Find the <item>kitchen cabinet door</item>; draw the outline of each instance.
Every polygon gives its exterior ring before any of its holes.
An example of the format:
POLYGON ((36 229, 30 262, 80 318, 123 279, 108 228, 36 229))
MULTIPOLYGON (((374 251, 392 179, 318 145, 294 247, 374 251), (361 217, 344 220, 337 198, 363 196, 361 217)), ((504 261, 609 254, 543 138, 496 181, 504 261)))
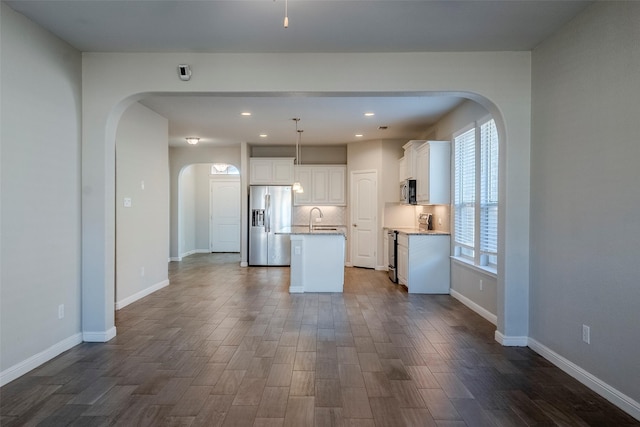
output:
POLYGON ((250 184, 254 185, 291 185, 293 182, 293 158, 250 158, 250 184))
POLYGON ((447 141, 429 141, 416 149, 416 164, 417 178, 416 182, 417 190, 417 204, 450 204, 450 164, 451 160, 450 155, 450 143, 447 141))
POLYGON ((312 190, 312 179, 311 168, 306 166, 295 166, 295 172, 296 180, 299 181, 302 186, 304 193, 298 193, 294 192, 294 205, 306 205, 311 204, 312 190))
POLYGON ((409 254, 408 247, 399 243, 397 247, 397 269, 398 283, 401 284, 406 285, 409 290, 408 277, 408 266, 409 254))
POLYGON ((346 204, 346 166, 335 166, 328 168, 328 203, 332 205, 345 206, 346 204))
POLYGON ((298 166, 296 172, 305 192, 301 194, 295 194, 294 201, 294 205, 298 206, 307 205, 336 206, 346 206, 346 166, 315 166, 298 166))

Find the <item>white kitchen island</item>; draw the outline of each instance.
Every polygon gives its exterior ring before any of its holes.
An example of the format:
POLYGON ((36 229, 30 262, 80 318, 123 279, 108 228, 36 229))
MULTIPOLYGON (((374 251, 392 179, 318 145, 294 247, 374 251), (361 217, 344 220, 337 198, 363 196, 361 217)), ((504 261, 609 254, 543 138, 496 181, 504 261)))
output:
POLYGON ((290 285, 289 293, 318 292, 343 292, 344 278, 345 246, 345 233, 339 229, 329 230, 318 229, 310 231, 308 227, 293 227, 279 231, 278 234, 290 234, 291 246, 290 285))

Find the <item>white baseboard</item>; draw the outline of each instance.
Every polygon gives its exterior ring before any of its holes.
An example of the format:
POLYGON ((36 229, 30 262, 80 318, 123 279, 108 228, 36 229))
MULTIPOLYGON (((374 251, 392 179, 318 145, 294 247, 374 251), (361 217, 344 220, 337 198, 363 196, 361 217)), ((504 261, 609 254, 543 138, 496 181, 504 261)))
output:
POLYGON ((82 342, 82 334, 78 333, 67 338, 42 351, 15 365, 8 368, 0 373, 0 386, 3 386, 36 368, 82 342))
POLYGON ((244 261, 240 262, 240 267, 248 267, 248 263, 247 261, 244 261))
POLYGON ((115 310, 119 310, 134 302, 151 294, 152 293, 169 285, 169 280, 164 280, 160 282, 138 292, 122 300, 115 303, 115 310))
POLYGON ((84 342, 107 342, 116 336, 116 328, 115 326, 106 331, 87 331, 82 333, 82 338, 84 342))
POLYGON ((197 249, 196 248, 195 253, 211 253, 213 252, 209 249, 197 249))
POLYGON ((458 300, 463 304, 490 322, 495 325, 497 324, 497 316, 479 305, 473 301, 455 290, 451 289, 450 292, 451 296, 458 300))
POLYGON ((611 386, 549 348, 532 338, 528 338, 528 346, 560 369, 615 405, 636 419, 640 421, 640 403, 611 386))
POLYGON ((386 266, 377 266, 376 265, 375 270, 380 271, 388 271, 388 267, 386 266))
POLYGON ((524 347, 528 346, 528 336, 507 336, 496 330, 495 335, 495 340, 499 343, 504 346, 511 347, 524 347))
POLYGON ((182 257, 170 257, 169 260, 170 261, 178 262, 182 261, 182 257))
POLYGON ((196 251, 194 250, 190 250, 192 251, 188 251, 181 254, 179 255, 181 256, 178 257, 183 258, 196 253, 196 251))
POLYGON ((304 293, 304 287, 302 286, 290 286, 289 291, 289 293, 304 293))
POLYGON ((350 262, 345 262, 345 267, 353 267, 353 264, 350 262))

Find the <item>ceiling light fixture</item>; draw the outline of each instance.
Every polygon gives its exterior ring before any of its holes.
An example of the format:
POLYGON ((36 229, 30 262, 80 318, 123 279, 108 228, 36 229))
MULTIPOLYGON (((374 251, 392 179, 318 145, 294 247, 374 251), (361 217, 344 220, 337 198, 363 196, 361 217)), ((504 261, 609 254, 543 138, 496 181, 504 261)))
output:
POLYGON ((264 138, 265 138, 269 135, 265 134, 260 134, 259 137, 264 138))
POLYGON ((372 112, 366 112, 365 111, 364 116, 371 117, 369 116, 373 116, 376 114, 372 112))
POLYGON ((189 137, 185 138, 188 144, 192 145, 196 145, 199 141, 200 138, 196 137, 189 137))
POLYGON ((253 114, 250 112, 241 112, 241 115, 244 116, 250 116, 253 114))
POLYGON ((213 166, 215 168, 217 172, 221 173, 227 170, 229 166, 228 164, 222 163, 214 163, 213 166))
POLYGON ((296 178, 291 189, 297 193, 304 193, 303 185, 299 182, 298 175, 298 166, 300 165, 299 148, 300 141, 303 130, 298 130, 298 123, 300 120, 300 118, 294 118, 291 120, 295 121, 297 137, 296 142, 296 162, 294 174, 296 178))
POLYGON ((359 137, 357 138, 363 137, 363 134, 355 134, 355 137, 359 137))

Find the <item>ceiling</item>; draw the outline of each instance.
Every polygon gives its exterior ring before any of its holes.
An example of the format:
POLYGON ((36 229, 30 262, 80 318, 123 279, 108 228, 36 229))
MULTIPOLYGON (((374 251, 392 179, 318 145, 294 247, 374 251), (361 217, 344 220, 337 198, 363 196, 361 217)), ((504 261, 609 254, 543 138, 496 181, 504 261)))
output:
MULTIPOLYGON (((567 0, 460 1, 452 0, 288 0, 289 29, 283 27, 285 0, 126 0, 10 0, 5 3, 83 52, 240 52, 416 52, 439 51, 529 51, 588 6, 593 1, 567 0)), ((300 117, 303 144, 342 144, 357 140, 356 133, 362 134, 361 139, 400 138, 416 138, 443 115, 461 102, 461 98, 450 96, 319 96, 284 95, 280 96, 244 97, 216 97, 158 96, 146 99, 141 102, 169 119, 170 145, 185 145, 185 136, 199 136, 204 144, 234 144, 244 141, 256 144, 294 144, 296 139, 294 117, 300 117), (368 111, 376 113, 372 118, 363 116, 368 111), (250 117, 240 116, 243 111, 252 112, 250 117), (389 126, 386 131, 377 130, 380 125, 389 126)))

